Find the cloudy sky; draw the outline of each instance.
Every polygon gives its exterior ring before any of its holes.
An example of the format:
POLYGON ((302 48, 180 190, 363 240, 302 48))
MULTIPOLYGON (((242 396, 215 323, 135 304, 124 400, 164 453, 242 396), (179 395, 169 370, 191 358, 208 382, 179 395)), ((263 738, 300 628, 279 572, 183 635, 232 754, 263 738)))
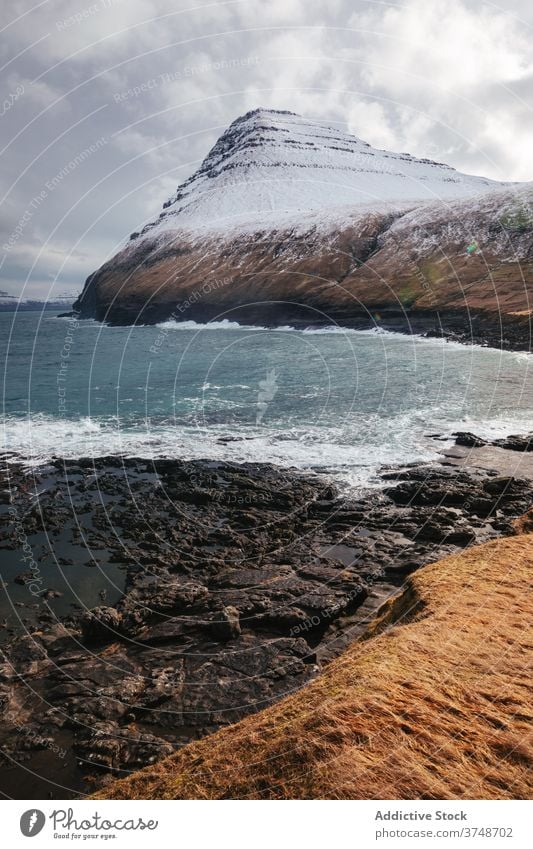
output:
POLYGON ((2 197, 0 209, 0 289, 19 295, 46 297, 79 290, 86 276, 114 253, 125 237, 159 212, 163 201, 195 170, 220 133, 235 117, 257 106, 286 109, 339 125, 374 145, 438 159, 467 172, 504 180, 533 180, 533 41, 531 0, 509 0, 501 5, 473 0, 232 0, 221 2, 193 0, 4 0, 0 60, 3 92, 0 106, 2 197))

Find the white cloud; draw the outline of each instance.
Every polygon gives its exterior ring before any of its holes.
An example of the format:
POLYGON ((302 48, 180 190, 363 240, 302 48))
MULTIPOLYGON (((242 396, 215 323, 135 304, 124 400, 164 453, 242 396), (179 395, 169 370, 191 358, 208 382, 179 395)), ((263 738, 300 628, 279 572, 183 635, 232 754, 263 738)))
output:
MULTIPOLYGON (((437 98, 444 92, 468 96, 469 89, 495 82, 503 84, 526 75, 531 64, 529 40, 521 27, 508 15, 481 4, 469 8, 462 0, 407 0, 401 7, 388 9, 380 14, 372 13, 363 20, 375 27, 375 34, 367 47, 366 58, 369 64, 363 75, 371 85, 385 85, 390 94, 403 93, 407 87, 414 96, 436 89, 437 98)), ((355 14, 349 22, 356 27, 361 18, 355 14)))
POLYGON ((417 154, 439 152, 434 138, 440 133, 442 153, 453 153, 453 164, 460 168, 468 165, 472 150, 477 150, 486 174, 499 178, 533 179, 533 164, 530 158, 515 155, 513 148, 525 142, 524 124, 529 122, 531 98, 520 103, 512 92, 530 77, 533 69, 530 33, 510 15, 491 6, 479 3, 467 6, 462 0, 408 0, 400 7, 351 16, 350 24, 373 33, 362 34, 364 66, 361 76, 369 93, 388 99, 388 108, 382 108, 382 125, 375 128, 375 137, 390 137, 391 126, 404 147, 417 154), (490 149, 485 147, 490 138, 490 149))

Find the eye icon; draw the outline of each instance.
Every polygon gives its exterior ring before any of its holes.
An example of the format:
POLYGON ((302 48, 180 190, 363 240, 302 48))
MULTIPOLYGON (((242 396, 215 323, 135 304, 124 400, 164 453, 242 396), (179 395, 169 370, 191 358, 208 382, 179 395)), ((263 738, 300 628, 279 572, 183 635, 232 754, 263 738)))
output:
POLYGON ((20 819, 20 829, 23 835, 27 837, 33 837, 40 833, 45 824, 46 818, 43 812, 37 809, 30 809, 23 813, 20 819))

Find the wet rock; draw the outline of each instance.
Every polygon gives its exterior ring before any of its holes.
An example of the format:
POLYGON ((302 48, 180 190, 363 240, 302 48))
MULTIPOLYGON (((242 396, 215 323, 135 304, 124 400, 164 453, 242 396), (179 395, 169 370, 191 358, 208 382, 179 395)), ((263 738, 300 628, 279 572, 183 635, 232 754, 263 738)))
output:
POLYGON ((43 644, 46 648, 48 655, 53 658, 56 665, 67 661, 70 653, 74 652, 74 656, 81 660, 84 656, 81 650, 80 644, 81 632, 74 629, 66 628, 62 623, 53 623, 41 634, 40 639, 43 644))
POLYGON ((214 614, 213 620, 210 624, 210 630, 214 638, 222 642, 226 642, 236 639, 240 636, 241 630, 239 615, 239 611, 233 606, 223 607, 222 610, 214 614))
POLYGON ((174 580, 170 581, 165 577, 143 588, 142 583, 132 590, 120 604, 122 614, 130 613, 141 601, 146 607, 146 613, 159 611, 176 613, 194 610, 207 599, 209 592, 205 586, 191 581, 184 580, 178 576, 174 580))
POLYGON ((459 431, 452 435, 456 437, 455 442, 456 445, 468 447, 481 447, 487 444, 487 440, 481 438, 470 432, 459 431))
POLYGON ((191 622, 184 623, 181 618, 170 618, 145 628, 137 632, 137 635, 144 645, 152 645, 174 643, 191 642, 191 622))
MULTIPOLYGON (((39 499, 46 521, 53 519, 60 540, 80 551, 73 559, 88 582, 94 575, 82 566, 97 553, 102 565, 91 585, 93 594, 103 587, 106 565, 111 559, 124 565, 125 583, 121 598, 88 611, 75 609, 59 623, 43 620, 28 643, 9 637, 1 673, 11 704, 27 704, 28 718, 47 735, 54 726, 69 738, 68 749, 77 753, 83 774, 100 782, 106 772, 144 766, 169 751, 275 701, 315 677, 324 658, 333 658, 360 628, 366 606, 384 588, 397 587, 412 570, 473 541, 515 532, 512 522, 530 506, 530 483, 485 472, 426 465, 385 470, 386 489, 343 497, 330 482, 258 464, 165 460, 152 463, 128 458, 99 458, 58 462, 48 477, 39 499), (17 668, 32 677, 33 702, 8 661, 11 652, 17 668), (89 519, 81 535, 67 503, 89 519), (64 476, 68 483, 68 499, 57 502, 64 476), (107 494, 105 510, 100 501, 100 478, 107 494), (193 500, 180 498, 184 491, 195 491, 193 500), (116 527, 120 528, 121 547, 117 546, 116 527)), ((32 507, 24 514, 34 533, 43 532, 41 511, 32 507)), ((14 758, 25 755, 16 735, 11 734, 14 758)))
POLYGON ((476 534, 469 530, 462 530, 459 529, 450 531, 444 536, 443 541, 457 546, 464 547, 474 544, 476 541, 476 534))
POLYGON ((511 435, 505 438, 494 440, 493 444, 502 448, 509 450, 525 452, 533 451, 533 434, 528 434, 524 435, 511 435))
POLYGON ((88 729, 81 735, 76 744, 75 751, 77 755, 87 761, 89 765, 111 771, 122 772, 124 768, 135 769, 154 762, 172 753, 174 749, 172 745, 162 738, 146 732, 140 732, 133 729, 125 729, 112 722, 101 721, 94 724, 92 728, 88 729))
POLYGON ((120 629, 122 621, 122 617, 117 609, 110 607, 98 607, 85 613, 81 620, 81 626, 83 638, 88 641, 93 642, 109 642, 117 639, 120 629))
POLYGON ((533 451, 533 433, 525 434, 515 434, 502 438, 491 440, 483 439, 476 435, 470 432, 458 432, 453 434, 456 438, 456 444, 458 445, 475 448, 487 445, 491 445, 508 450, 523 452, 533 451))
POLYGON ((39 573, 36 571, 28 571, 17 575, 14 579, 14 583, 24 586, 29 584, 35 581, 39 577, 39 573))
POLYGON ((521 481, 513 477, 505 476, 495 477, 485 482, 483 488, 486 492, 492 495, 501 495, 504 493, 511 495, 519 494, 523 492, 523 487, 528 483, 525 481, 521 481))
POLYGON ((290 635, 293 631, 303 627, 309 618, 308 614, 302 609, 298 607, 285 606, 285 607, 274 608, 270 610, 250 616, 246 623, 255 629, 282 635, 290 635))
POLYGON ((61 592, 52 588, 47 588, 49 589, 44 590, 41 595, 45 600, 49 600, 63 597, 64 594, 61 592))
POLYGON ((47 651, 40 638, 40 634, 29 634, 14 640, 3 653, 3 662, 0 667, 0 677, 9 680, 20 676, 22 680, 41 673, 51 664, 47 651))

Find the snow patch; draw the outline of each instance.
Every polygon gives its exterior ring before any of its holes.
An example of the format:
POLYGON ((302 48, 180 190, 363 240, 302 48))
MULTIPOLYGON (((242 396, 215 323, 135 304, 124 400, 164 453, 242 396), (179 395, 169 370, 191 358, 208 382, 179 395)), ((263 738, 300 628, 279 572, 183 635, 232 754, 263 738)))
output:
POLYGON ((166 203, 158 219, 146 225, 140 234, 133 234, 133 242, 178 231, 194 231, 196 235, 210 231, 276 229, 327 212, 328 226, 333 227, 335 221, 357 212, 383 210, 400 212, 424 203, 474 197, 507 185, 484 178, 461 173, 447 165, 405 154, 376 149, 360 139, 326 124, 305 119, 292 113, 258 109, 239 118, 224 132, 196 172, 178 187, 175 195, 166 203))

